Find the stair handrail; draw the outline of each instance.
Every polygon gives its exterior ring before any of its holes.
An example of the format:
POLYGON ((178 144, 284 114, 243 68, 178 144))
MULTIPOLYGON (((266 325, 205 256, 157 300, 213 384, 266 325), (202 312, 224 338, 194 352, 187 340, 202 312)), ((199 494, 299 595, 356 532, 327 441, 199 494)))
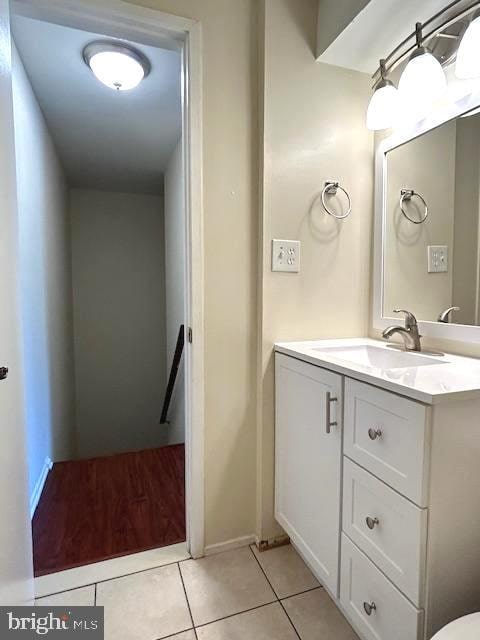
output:
POLYGON ((185 341, 185 328, 183 323, 180 327, 175 350, 166 391, 160 421, 161 425, 170 423, 167 419, 171 400, 173 393, 180 363, 183 352, 185 341))

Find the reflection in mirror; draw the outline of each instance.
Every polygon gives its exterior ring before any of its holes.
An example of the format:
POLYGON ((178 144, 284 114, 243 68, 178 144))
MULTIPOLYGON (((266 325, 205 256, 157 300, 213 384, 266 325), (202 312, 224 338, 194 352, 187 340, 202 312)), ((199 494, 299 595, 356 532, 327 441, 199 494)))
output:
POLYGON ((472 113, 449 122, 387 153, 387 171, 384 268, 384 316, 391 317, 393 309, 400 307, 412 310, 419 320, 448 322, 471 325, 480 325, 479 221, 480 217, 480 114, 472 113))

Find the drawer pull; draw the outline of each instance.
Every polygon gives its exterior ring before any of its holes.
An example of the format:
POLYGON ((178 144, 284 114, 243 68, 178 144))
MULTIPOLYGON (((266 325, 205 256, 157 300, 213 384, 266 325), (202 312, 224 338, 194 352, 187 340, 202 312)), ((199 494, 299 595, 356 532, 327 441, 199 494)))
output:
POLYGON ((364 602, 363 606, 366 613, 369 617, 372 613, 372 611, 376 611, 377 608, 375 602, 370 603, 364 602))
POLYGON ((366 519, 366 523, 369 529, 373 530, 377 524, 378 526, 379 524, 379 520, 376 516, 375 518, 367 517, 366 519))
POLYGON ((335 397, 331 397, 331 392, 327 392, 326 395, 326 433, 329 434, 331 433, 331 427, 337 426, 337 422, 331 422, 331 404, 339 400, 335 397))
POLYGON ((370 428, 368 431, 369 438, 373 441, 382 436, 382 431, 379 429, 374 429, 370 428))

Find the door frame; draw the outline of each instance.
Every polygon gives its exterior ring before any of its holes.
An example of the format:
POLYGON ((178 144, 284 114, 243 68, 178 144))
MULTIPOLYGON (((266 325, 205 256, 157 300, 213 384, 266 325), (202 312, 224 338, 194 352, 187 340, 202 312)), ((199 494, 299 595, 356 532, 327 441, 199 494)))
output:
POLYGON ((203 223, 203 187, 202 164, 203 143, 202 130, 202 35, 200 22, 117 0, 102 0, 100 7, 97 0, 10 0, 10 6, 18 14, 90 31, 99 32, 145 44, 176 50, 182 52, 183 134, 183 161, 185 181, 186 241, 186 326, 192 330, 193 341, 185 340, 186 404, 186 502, 187 544, 190 555, 195 558, 203 556, 205 548, 204 481, 204 274, 203 223))

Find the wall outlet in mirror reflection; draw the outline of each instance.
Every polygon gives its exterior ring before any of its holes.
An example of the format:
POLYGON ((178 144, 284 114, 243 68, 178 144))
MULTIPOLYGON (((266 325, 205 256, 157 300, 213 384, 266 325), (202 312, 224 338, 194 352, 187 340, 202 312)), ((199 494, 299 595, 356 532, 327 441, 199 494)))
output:
POLYGON ((435 273, 448 272, 448 246, 440 245, 435 246, 428 246, 428 273, 435 273))

